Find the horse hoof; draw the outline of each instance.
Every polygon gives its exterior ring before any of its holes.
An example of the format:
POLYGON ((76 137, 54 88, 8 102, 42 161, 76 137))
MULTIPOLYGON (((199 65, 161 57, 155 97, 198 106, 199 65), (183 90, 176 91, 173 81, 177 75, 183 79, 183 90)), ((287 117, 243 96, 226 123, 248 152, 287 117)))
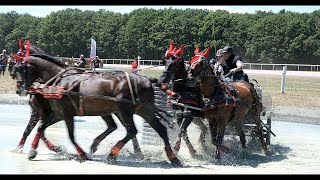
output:
POLYGON ((57 153, 63 152, 64 151, 62 147, 58 146, 54 146, 52 149, 52 151, 53 151, 57 153))
POLYGON ((30 150, 29 154, 28 159, 31 160, 35 158, 37 154, 37 151, 33 149, 31 150, 30 150))
POLYGON ((94 154, 97 150, 97 146, 91 146, 90 149, 90 153, 94 154))
POLYGON ((270 150, 266 150, 265 153, 266 156, 272 156, 273 152, 270 150))
POLYGON ((183 167, 183 166, 179 159, 177 158, 173 158, 175 159, 170 160, 172 166, 175 167, 183 167))
POLYGON ((106 158, 105 163, 112 164, 114 164, 116 160, 116 157, 115 157, 111 155, 110 155, 106 158))
POLYGON ((21 146, 16 147, 15 149, 11 150, 11 152, 18 153, 22 153, 23 149, 21 146))
POLYGON ((135 159, 142 160, 144 159, 144 155, 142 154, 134 154, 133 156, 135 159))
POLYGON ((107 158, 107 161, 112 163, 113 162, 116 160, 117 156, 112 154, 109 154, 107 158))
POLYGON ((197 159, 203 159, 203 156, 199 154, 194 154, 193 153, 192 158, 197 159))

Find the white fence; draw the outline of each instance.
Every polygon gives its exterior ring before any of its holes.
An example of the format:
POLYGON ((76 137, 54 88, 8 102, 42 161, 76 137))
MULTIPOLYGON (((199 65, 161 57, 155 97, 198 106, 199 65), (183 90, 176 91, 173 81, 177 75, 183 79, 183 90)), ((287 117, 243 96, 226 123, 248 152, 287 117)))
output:
MULTIPOLYGON (((273 64, 253 63, 244 63, 245 65, 245 69, 262 70, 282 70, 283 66, 287 66, 287 70, 290 71, 320 71, 320 65, 297 64, 273 64)), ((125 64, 130 65, 131 63, 134 59, 100 59, 103 65, 104 64, 125 64)), ((140 65, 160 65, 162 64, 162 60, 145 60, 141 59, 140 61, 140 65)), ((80 58, 67 58, 61 57, 62 60, 66 61, 70 64, 72 64, 80 58)))

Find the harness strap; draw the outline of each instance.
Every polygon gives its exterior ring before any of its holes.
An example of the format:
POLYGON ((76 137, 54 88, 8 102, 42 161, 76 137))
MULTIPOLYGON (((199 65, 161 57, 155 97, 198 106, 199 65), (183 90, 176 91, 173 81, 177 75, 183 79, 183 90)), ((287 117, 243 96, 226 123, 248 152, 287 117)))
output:
POLYGON ((93 75, 91 74, 90 76, 86 76, 86 77, 81 79, 75 83, 65 91, 65 94, 68 94, 69 99, 70 98, 73 105, 76 110, 78 115, 81 116, 85 115, 84 114, 83 103, 83 95, 80 94, 79 97, 79 111, 73 100, 69 94, 68 92, 69 92, 76 86, 80 83, 79 91, 80 93, 80 89, 81 90, 83 86, 83 82, 89 78, 89 77, 93 75))
POLYGON ((238 99, 238 94, 232 94, 231 91, 235 92, 236 93, 235 89, 234 88, 232 83, 228 82, 223 82, 220 80, 217 81, 222 85, 222 86, 225 90, 228 95, 232 98, 233 98, 233 99, 235 102, 237 97, 238 99))
POLYGON ((69 98, 70 99, 72 104, 76 111, 77 115, 80 115, 80 113, 73 99, 72 99, 70 94, 68 93, 66 93, 69 98))
POLYGON ((73 68, 67 68, 60 71, 60 72, 47 81, 44 85, 44 87, 48 86, 48 84, 55 80, 55 79, 59 77, 66 72, 71 69, 73 68))
MULTIPOLYGON (((79 116, 83 116, 84 112, 83 105, 83 96, 80 95, 79 98, 79 116)), ((80 83, 79 91, 82 89, 84 80, 81 80, 80 83)))
POLYGON ((139 96, 138 91, 137 82, 137 78, 135 77, 133 77, 135 90, 135 93, 137 97, 139 96))
POLYGON ((133 104, 135 105, 137 103, 135 101, 133 92, 132 87, 131 81, 129 76, 127 72, 125 72, 126 77, 127 79, 130 92, 133 104))

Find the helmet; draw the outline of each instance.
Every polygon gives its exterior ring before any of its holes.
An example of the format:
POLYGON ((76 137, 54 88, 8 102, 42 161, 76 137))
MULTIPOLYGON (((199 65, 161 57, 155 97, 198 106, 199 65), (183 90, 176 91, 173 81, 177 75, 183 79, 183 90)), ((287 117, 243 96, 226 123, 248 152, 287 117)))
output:
POLYGON ((5 48, 4 50, 3 48, 3 52, 6 52, 5 48))
POLYGON ((233 48, 230 46, 225 46, 222 51, 222 53, 229 52, 229 53, 233 53, 233 48))
POLYGON ((218 51, 217 49, 216 56, 217 57, 219 57, 223 55, 223 51, 222 53, 223 49, 219 49, 218 51))

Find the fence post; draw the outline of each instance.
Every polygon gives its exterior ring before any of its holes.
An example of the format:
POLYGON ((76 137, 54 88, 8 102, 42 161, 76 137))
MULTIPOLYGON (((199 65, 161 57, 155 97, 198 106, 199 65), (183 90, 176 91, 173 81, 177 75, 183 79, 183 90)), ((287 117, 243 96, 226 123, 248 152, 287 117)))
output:
POLYGON ((284 91, 285 87, 285 82, 286 74, 287 66, 285 65, 284 64, 283 69, 281 83, 281 93, 285 93, 285 89, 284 91))

